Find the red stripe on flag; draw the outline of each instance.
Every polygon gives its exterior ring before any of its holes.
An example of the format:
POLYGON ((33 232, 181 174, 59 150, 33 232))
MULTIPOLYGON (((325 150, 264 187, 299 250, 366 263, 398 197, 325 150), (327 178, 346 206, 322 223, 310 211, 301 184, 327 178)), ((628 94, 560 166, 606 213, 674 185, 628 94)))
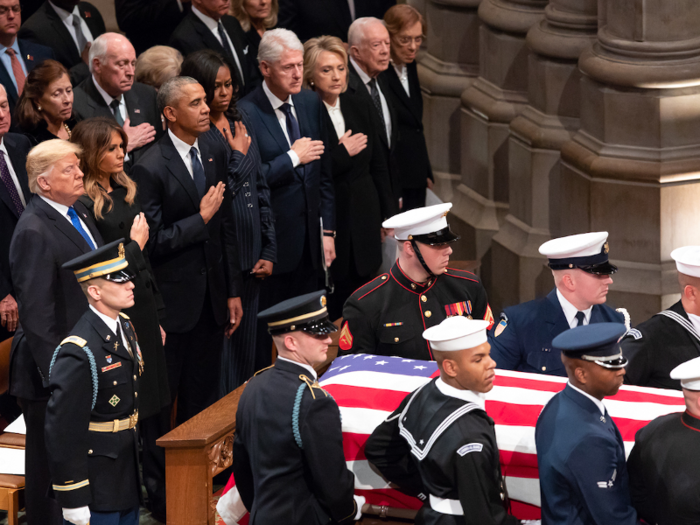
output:
MULTIPOLYGON (((520 452, 515 452, 500 450, 499 453, 501 465, 504 471, 511 466, 520 468, 531 469, 538 469, 537 457, 536 454, 532 454, 520 452)), ((515 476, 517 475, 511 472, 508 474, 515 476)), ((520 476, 523 477, 530 477, 528 476, 520 476)))
POLYGON ((336 384, 331 384, 323 387, 332 395, 339 407, 348 408, 361 408, 393 412, 400 404, 409 392, 405 392, 363 387, 351 386, 336 384))
POLYGON ((343 448, 346 461, 357 460, 366 460, 364 446, 369 436, 368 434, 359 434, 344 432, 343 434, 343 448))
POLYGON ((541 519, 541 511, 539 507, 525 503, 520 502, 511 500, 511 510, 510 514, 516 517, 521 520, 537 520, 541 519))
POLYGON ((365 496, 368 503, 375 505, 382 505, 397 508, 405 508, 417 510, 422 506, 422 502, 416 498, 402 493, 394 489, 386 489, 364 490, 356 489, 355 494, 365 496))

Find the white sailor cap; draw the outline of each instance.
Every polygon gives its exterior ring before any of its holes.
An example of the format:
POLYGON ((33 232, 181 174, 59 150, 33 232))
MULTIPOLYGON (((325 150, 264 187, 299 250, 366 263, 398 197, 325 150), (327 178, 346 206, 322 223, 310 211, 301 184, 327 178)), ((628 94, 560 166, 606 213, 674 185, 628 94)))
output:
POLYGON ((396 239, 401 241, 414 240, 425 244, 434 245, 444 244, 456 241, 460 238, 450 230, 446 217, 453 203, 444 203, 436 205, 414 209, 396 215, 385 221, 382 226, 388 229, 394 229, 394 235, 396 239))
POLYGON ((700 246, 685 246, 674 250, 671 254, 671 256, 676 262, 676 266, 679 273, 694 277, 700 277, 700 246))
POLYGON ((617 267, 609 263, 608 257, 609 247, 607 240, 609 232, 592 232, 583 234, 572 235, 550 240, 540 246, 539 252, 549 259, 549 267, 554 270, 560 270, 577 268, 592 274, 607 275, 617 272, 617 267))
POLYGON ((428 329, 423 332, 423 336, 430 344, 432 348, 437 351, 457 351, 470 348, 474 348, 486 342, 487 342, 487 332, 490 322, 485 320, 473 320, 463 316, 454 316, 446 319, 439 324, 428 329))
POLYGON ((689 390, 700 391, 700 356, 680 364, 671 371, 670 378, 680 380, 682 388, 689 390))

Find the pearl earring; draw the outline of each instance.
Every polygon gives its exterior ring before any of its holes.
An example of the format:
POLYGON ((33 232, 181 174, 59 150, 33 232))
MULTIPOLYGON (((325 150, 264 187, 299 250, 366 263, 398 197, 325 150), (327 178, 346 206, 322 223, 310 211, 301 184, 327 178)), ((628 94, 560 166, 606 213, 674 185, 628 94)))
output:
POLYGON ((38 104, 37 109, 40 113, 42 111, 42 107, 39 105, 38 104))

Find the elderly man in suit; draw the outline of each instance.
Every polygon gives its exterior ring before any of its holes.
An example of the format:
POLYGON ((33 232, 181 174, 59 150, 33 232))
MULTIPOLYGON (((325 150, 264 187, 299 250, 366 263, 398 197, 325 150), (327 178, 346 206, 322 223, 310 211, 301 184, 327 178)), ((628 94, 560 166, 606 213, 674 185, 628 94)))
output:
POLYGON ((231 1, 223 0, 191 0, 192 8, 190 13, 185 17, 172 34, 169 45, 177 49, 185 56, 193 52, 203 49, 213 49, 229 60, 233 67, 231 73, 235 76, 241 96, 250 92, 260 83, 260 77, 253 63, 254 57, 248 56, 249 49, 244 32, 238 20, 234 17, 227 14, 231 1))
MULTIPOLYGON (((303 73, 303 46, 294 33, 285 29, 278 29, 265 32, 260 45, 258 57, 264 83, 241 101, 238 106, 250 119, 258 141, 264 174, 270 188, 272 208, 276 218, 277 260, 272 276, 264 281, 261 293, 261 310, 287 299, 318 289, 322 250, 328 267, 335 257, 335 223, 333 183, 331 173, 331 159, 325 144, 327 134, 325 128, 326 113, 318 96, 313 92, 301 89, 303 73), (323 223, 323 248, 320 241, 320 218, 323 223)), ((258 347, 260 352, 269 347, 270 338, 261 329, 258 347)))
POLYGON ((156 92, 154 88, 134 81, 136 57, 134 48, 124 36, 114 33, 106 33, 96 39, 90 49, 90 68, 93 75, 81 83, 74 91, 73 116, 79 121, 98 116, 105 116, 115 119, 123 128, 129 138, 125 168, 127 172, 145 151, 146 147, 164 133, 156 102, 156 92))
POLYGON ((178 397, 178 422, 184 422, 206 408, 217 399, 224 330, 229 337, 240 323, 242 312, 240 295, 241 279, 230 193, 226 186, 228 151, 223 142, 201 135, 209 129, 209 112, 203 87, 190 77, 175 77, 162 85, 158 94, 158 104, 168 123, 168 131, 142 158, 133 168, 132 175, 139 186, 140 203, 152 229, 148 246, 151 263, 166 307, 166 319, 161 323, 166 333, 165 353, 171 394, 178 397))
POLYGON ((37 146, 27 156, 27 169, 29 189, 38 195, 29 201, 16 226, 10 249, 10 266, 15 296, 18 304, 20 325, 13 341, 11 358, 10 393, 17 397, 26 421, 26 504, 28 525, 61 524, 61 510, 46 496, 50 485, 44 436, 45 414, 49 394, 48 385, 50 363, 55 349, 87 309, 87 302, 72 272, 61 267, 64 263, 102 245, 102 239, 86 208, 77 200, 83 193, 83 174, 79 167, 80 146, 54 138, 37 146))
POLYGON ((72 86, 76 86, 90 75, 88 67, 88 58, 90 45, 93 40, 106 31, 104 22, 100 13, 94 5, 76 0, 47 0, 34 14, 25 21, 19 32, 19 37, 49 47, 54 51, 55 59, 62 63, 70 72, 72 86))

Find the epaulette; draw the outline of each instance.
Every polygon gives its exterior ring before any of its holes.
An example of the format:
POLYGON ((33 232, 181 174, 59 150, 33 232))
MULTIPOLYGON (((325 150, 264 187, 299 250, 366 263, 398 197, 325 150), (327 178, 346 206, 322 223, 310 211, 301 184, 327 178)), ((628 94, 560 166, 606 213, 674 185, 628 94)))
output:
POLYGON ((304 382, 298 386, 293 407, 292 420, 292 428, 295 441, 301 450, 303 446, 299 425, 299 416, 303 394, 307 387, 309 388, 314 399, 316 399, 316 394, 314 393, 314 389, 320 390, 327 397, 333 397, 320 386, 317 380, 312 381, 304 374, 300 374, 299 379, 304 382))
POLYGON ((74 344, 82 348, 86 346, 88 342, 84 339, 78 336, 70 336, 61 341, 60 346, 70 343, 74 344))
POLYGON ((450 277, 463 279, 468 280, 479 283, 481 282, 478 276, 475 274, 466 270, 457 269, 455 268, 447 267, 445 271, 442 275, 450 277))
POLYGON ((254 373, 253 377, 254 377, 261 373, 274 367, 274 365, 272 365, 258 371, 254 373))
POLYGON ((130 319, 130 317, 122 312, 120 312, 119 315, 125 319, 130 319))
POLYGON ((94 356, 94 355, 87 345, 87 341, 81 337, 75 336, 69 336, 63 340, 59 346, 55 350, 50 363, 49 374, 49 380, 59 352, 64 344, 74 344, 82 348, 88 359, 91 375, 93 387, 92 405, 91 410, 95 408, 98 390, 98 379, 96 362, 94 356))
POLYGON ((366 296, 379 288, 388 282, 389 278, 389 274, 385 273, 377 277, 359 288, 353 293, 351 297, 359 301, 366 296))

